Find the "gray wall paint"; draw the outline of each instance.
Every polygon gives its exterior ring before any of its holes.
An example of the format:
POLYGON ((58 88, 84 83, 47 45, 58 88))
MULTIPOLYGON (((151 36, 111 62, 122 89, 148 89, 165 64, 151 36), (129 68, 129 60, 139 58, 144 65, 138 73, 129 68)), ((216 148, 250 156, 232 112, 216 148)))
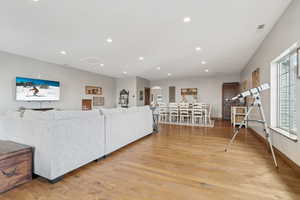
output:
POLYGON ((162 94, 164 103, 169 103, 169 86, 176 86, 176 102, 181 102, 181 88, 198 88, 198 99, 200 102, 212 104, 213 107, 212 112, 212 117, 216 117, 221 118, 222 116, 222 84, 226 82, 240 82, 240 76, 238 73, 237 75, 227 76, 223 75, 208 77, 196 77, 182 78, 172 79, 157 81, 151 81, 151 86, 160 86, 162 89, 162 94))
MULTIPOLYGON (((270 82, 270 63, 282 53, 296 42, 300 42, 300 0, 294 0, 281 18, 267 37, 243 71, 242 70, 241 76, 241 80, 251 80, 251 74, 255 69, 259 67, 261 71, 261 83, 270 82)), ((271 132, 273 133, 273 142, 276 147, 291 159, 299 165, 300 165, 300 142, 294 142, 275 132, 271 132)), ((270 91, 263 93, 263 102, 268 122, 270 122, 270 107, 271 103, 270 96, 270 91)), ((297 119, 298 139, 300 135, 300 103, 297 107, 297 119)), ((263 136, 264 136, 262 129, 253 124, 249 126, 253 128, 263 136)), ((300 81, 298 78, 297 85, 297 99, 300 95, 300 81)))
POLYGON ((85 96, 85 85, 102 86, 105 99, 105 107, 112 107, 116 105, 115 96, 115 79, 110 77, 104 76, 83 71, 54 64, 44 62, 33 59, 2 52, 0 52, 0 92, 1 96, 0 107, 0 114, 10 109, 12 110, 22 106, 33 108, 40 107, 40 103, 34 102, 17 102, 15 99, 15 80, 16 76, 45 79, 50 80, 60 81, 61 85, 61 101, 49 103, 47 102, 42 103, 42 107, 52 107, 64 109, 81 109, 81 98, 92 98, 89 96, 85 96))

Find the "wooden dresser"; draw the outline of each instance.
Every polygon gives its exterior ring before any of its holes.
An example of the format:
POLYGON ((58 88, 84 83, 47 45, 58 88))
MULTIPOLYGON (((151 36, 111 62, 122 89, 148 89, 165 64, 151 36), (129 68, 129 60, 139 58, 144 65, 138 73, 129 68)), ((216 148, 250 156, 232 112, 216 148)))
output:
POLYGON ((16 143, 8 141, 4 141, 0 140, 0 194, 6 191, 14 188, 19 185, 27 182, 32 179, 32 156, 33 152, 31 146, 23 145, 16 143))

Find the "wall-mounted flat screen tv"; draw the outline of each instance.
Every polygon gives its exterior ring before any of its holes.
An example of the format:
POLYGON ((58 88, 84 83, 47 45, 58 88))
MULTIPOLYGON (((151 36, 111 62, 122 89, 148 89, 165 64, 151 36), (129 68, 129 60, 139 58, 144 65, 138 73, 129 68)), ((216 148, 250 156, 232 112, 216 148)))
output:
POLYGON ((26 78, 20 77, 16 77, 16 100, 19 101, 58 101, 60 98, 60 83, 56 81, 43 80, 37 79, 26 78))

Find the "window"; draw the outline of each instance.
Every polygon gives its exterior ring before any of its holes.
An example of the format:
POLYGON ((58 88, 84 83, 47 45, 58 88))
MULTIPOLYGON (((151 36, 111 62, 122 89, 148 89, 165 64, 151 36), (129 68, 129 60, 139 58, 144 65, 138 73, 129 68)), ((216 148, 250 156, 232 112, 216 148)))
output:
POLYGON ((296 118, 296 85, 297 77, 298 55, 296 50, 292 52, 279 59, 276 63, 277 65, 277 99, 277 128, 285 131, 289 133, 294 135, 297 133, 296 118))

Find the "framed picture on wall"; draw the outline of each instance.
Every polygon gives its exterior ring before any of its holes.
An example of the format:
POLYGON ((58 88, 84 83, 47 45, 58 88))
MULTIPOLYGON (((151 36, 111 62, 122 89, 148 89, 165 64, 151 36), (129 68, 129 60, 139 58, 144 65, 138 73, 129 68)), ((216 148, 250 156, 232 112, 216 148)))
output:
POLYGON ((86 95, 102 95, 102 89, 101 87, 93 86, 85 86, 85 91, 86 95))
POLYGON ((92 110, 92 100, 90 99, 82 99, 82 110, 86 111, 87 110, 92 110))
POLYGON ((248 84, 248 80, 246 80, 242 82, 241 87, 241 92, 243 92, 249 89, 248 84))
POLYGON ((94 95, 93 100, 93 106, 104 106, 104 97, 95 97, 94 95))
POLYGON ((254 87, 258 87, 260 84, 260 70, 258 67, 256 70, 252 72, 252 85, 253 89, 254 87))
POLYGON ((197 96, 198 93, 197 88, 182 88, 181 91, 181 96, 187 96, 188 95, 193 96, 197 96))

